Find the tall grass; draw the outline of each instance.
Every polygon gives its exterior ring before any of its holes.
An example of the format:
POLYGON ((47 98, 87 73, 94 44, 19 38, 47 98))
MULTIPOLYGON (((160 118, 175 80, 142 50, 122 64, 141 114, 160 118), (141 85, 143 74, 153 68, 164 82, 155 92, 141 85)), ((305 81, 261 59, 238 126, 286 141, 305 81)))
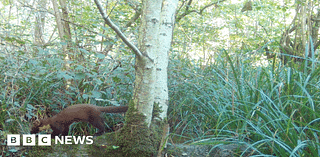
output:
POLYGON ((170 110, 169 121, 172 125, 177 137, 181 138, 186 142, 191 142, 205 144, 218 143, 222 141, 227 141, 233 143, 242 143, 253 149, 260 155, 291 156, 320 156, 319 133, 320 115, 317 111, 319 110, 320 90, 320 83, 319 78, 320 72, 320 68, 314 65, 314 61, 311 67, 303 67, 307 64, 294 63, 289 65, 283 65, 275 60, 271 61, 267 66, 253 66, 251 61, 247 62, 252 58, 246 58, 236 55, 232 56, 222 51, 213 64, 206 67, 202 67, 197 64, 185 59, 177 58, 173 59, 170 68, 169 76, 170 102, 171 106, 170 110))

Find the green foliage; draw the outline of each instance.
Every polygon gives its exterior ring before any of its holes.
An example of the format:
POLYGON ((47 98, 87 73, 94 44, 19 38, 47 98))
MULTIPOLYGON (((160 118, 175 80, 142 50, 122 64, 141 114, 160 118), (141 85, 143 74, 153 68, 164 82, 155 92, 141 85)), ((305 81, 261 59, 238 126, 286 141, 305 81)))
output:
MULTIPOLYGON (((131 98, 133 89, 134 72, 133 65, 134 57, 124 45, 106 51, 96 47, 109 48, 107 47, 121 42, 115 38, 115 33, 109 28, 103 26, 103 23, 93 2, 79 1, 70 1, 68 5, 73 7, 69 10, 71 34, 73 39, 69 43, 68 51, 64 54, 62 46, 68 44, 59 39, 57 31, 52 27, 42 26, 43 30, 41 39, 43 43, 35 43, 33 34, 35 16, 44 13, 38 8, 30 9, 22 8, 14 3, 7 1, 0 8, 0 14, 4 16, 5 21, 1 21, 0 28, 0 77, 2 81, 0 83, 0 130, 4 130, 10 133, 17 133, 22 134, 29 133, 30 123, 35 119, 54 115, 66 106, 77 103, 90 103, 100 105, 126 105, 131 98), (114 52, 120 53, 115 58, 114 52), (69 60, 64 59, 68 53, 69 60), (30 15, 26 20, 25 15, 30 15), (15 11, 9 11, 14 8, 15 11)), ((131 17, 134 10, 130 7, 123 5, 123 2, 112 2, 107 5, 114 7, 114 12, 109 14, 111 18, 120 18, 115 23, 119 24, 130 20, 123 17, 131 17)), ((97 131, 88 125, 83 123, 77 123, 73 125, 70 133, 74 135, 82 134, 92 134, 97 131)), ((110 128, 115 124, 123 120, 121 116, 117 115, 107 115, 107 121, 110 128)), ((45 23, 55 23, 55 19, 47 13, 44 19, 45 23)), ((137 29, 130 29, 134 32, 137 29)))
MULTIPOLYGON (((49 49, 40 49, 37 59, 20 51, 12 51, 11 53, 1 54, 2 58, 0 65, 1 76, 0 88, 2 89, 0 95, 0 121, 0 130, 4 130, 12 133, 24 134, 29 133, 32 120, 54 115, 66 106, 77 103, 91 103, 101 105, 126 105, 131 98, 133 77, 132 56, 123 57, 123 59, 118 61, 112 59, 102 58, 100 62, 96 63, 94 59, 90 58, 83 58, 87 61, 73 61, 68 71, 64 67, 63 55, 53 55, 49 49), (69 84, 66 82, 72 82, 69 84)), ((76 123, 70 127, 72 128, 70 133, 74 135, 91 135, 96 132, 95 128, 91 127, 87 124, 83 123, 76 123)), ((110 130, 113 125, 124 120, 120 115, 106 115, 110 130)), ((41 150, 33 149, 33 151, 47 153, 47 150, 41 150)), ((98 59, 101 55, 88 52, 91 56, 96 55, 98 59)))
POLYGON ((157 148, 159 145, 161 138, 160 140, 160 135, 161 133, 157 127, 158 126, 153 126, 153 125, 149 128, 145 122, 145 117, 143 114, 139 114, 137 110, 135 109, 133 104, 130 104, 128 110, 126 114, 126 123, 124 127, 120 130, 119 139, 118 138, 117 143, 121 148, 122 146, 123 156, 127 156, 129 155, 135 157, 139 157, 139 156, 143 157, 152 156, 152 154, 156 154, 157 152, 157 148))
MULTIPOLYGON (((279 62, 275 62, 264 66, 258 65, 252 66, 252 62, 245 62, 251 58, 246 58, 236 55, 230 55, 221 51, 213 64, 202 68, 199 63, 174 56, 171 61, 169 72, 170 105, 169 119, 172 129, 177 134, 172 137, 176 140, 206 144, 227 140, 230 143, 244 143, 253 148, 260 154, 282 156, 319 156, 318 151, 320 147, 318 140, 318 136, 320 124, 319 103, 320 99, 319 84, 320 68, 304 67, 305 71, 300 71, 293 67, 283 65, 279 62)), ((300 63, 293 63, 290 65, 301 66, 305 65, 300 63)))
MULTIPOLYGON (((311 60, 303 60, 301 64, 293 61, 284 66, 275 57, 265 65, 255 64, 263 60, 261 55, 264 51, 273 51, 272 55, 279 53, 279 41, 288 24, 294 17, 292 13, 300 2, 288 1, 283 4, 276 1, 261 0, 252 2, 252 11, 241 12, 244 1, 230 1, 213 3, 209 1, 182 1, 176 16, 186 15, 175 25, 173 47, 173 53, 178 51, 179 55, 172 53, 169 71, 170 106, 169 117, 175 140, 205 144, 216 144, 222 141, 234 143, 244 143, 263 155, 290 156, 319 156, 319 96, 319 70, 315 50, 307 48, 305 55, 312 53, 311 60), (198 60, 189 60, 195 56, 202 57, 198 60), (229 50, 218 53, 223 48, 229 50)), ((3 17, 0 26, 0 101, 0 130, 10 133, 28 133, 29 122, 34 119, 53 115, 68 105, 78 103, 126 105, 132 97, 134 76, 133 57, 128 48, 117 38, 112 30, 104 25, 98 11, 92 1, 68 1, 71 32, 72 37, 65 55, 61 47, 68 44, 61 41, 56 30, 46 25, 42 37, 44 41, 43 45, 33 42, 34 15, 40 14, 40 9, 27 7, 5 0, 0 9, 0 13, 3 17), (105 51, 109 46, 113 46, 110 50, 105 51), (69 60, 64 59, 68 53, 69 60)), ((129 21, 140 8, 139 1, 113 1, 106 4, 108 16, 121 28, 129 21)), ((121 146, 129 146, 125 153, 133 152, 140 155, 140 150, 147 149, 153 152, 152 146, 156 140, 143 143, 136 134, 148 136, 155 132, 149 130, 140 132, 134 129, 135 133, 127 137, 142 143, 125 143, 121 146)), ((91 134, 96 131, 84 123, 76 123, 72 125, 71 134, 91 134)), ((136 42, 139 19, 132 23, 130 27, 122 29, 132 42, 136 42)), ((139 116, 126 123, 146 128, 139 123, 144 118, 139 116)), ((107 116, 111 125, 119 121, 118 116, 107 116)), ((47 14, 45 23, 55 23, 54 16, 47 14)), ((128 136, 132 128, 126 128, 124 134, 128 136)), ((43 157, 44 153, 36 148, 35 152, 43 157)), ((107 147, 107 151, 114 150, 114 147, 107 147)), ((314 8, 309 15, 315 15, 314 8)), ((314 7, 318 6, 319 2, 315 2, 314 7)), ((6 151, 9 156, 13 152, 6 151)), ((292 55, 287 57, 292 59, 292 55)))
MULTIPOLYGON (((63 54, 54 54, 53 49, 42 49, 38 48, 39 52, 36 58, 20 51, 14 51, 1 54, 2 59, 0 63, 1 78, 0 87, 2 92, 0 93, 1 105, 0 119, 2 119, 0 127, 13 133, 28 133, 28 123, 24 123, 36 117, 41 118, 55 114, 54 112, 59 112, 64 107, 71 104, 80 103, 91 103, 105 105, 105 104, 120 105, 125 105, 131 97, 133 77, 132 56, 123 57, 122 60, 116 61, 103 57, 100 62, 95 62, 95 58, 83 58, 83 60, 73 61, 68 71, 64 67, 63 54), (24 117, 25 122, 19 117, 24 117), (71 82, 68 86, 66 82, 71 82), (48 115, 43 111, 46 110, 48 115)), ((102 57, 99 54, 88 52, 90 56, 102 57)))
POLYGON ((6 111, 7 113, 7 107, 3 104, 1 104, 0 109, 1 113, 0 111, 0 130, 3 130, 5 120, 6 120, 7 115, 6 111))

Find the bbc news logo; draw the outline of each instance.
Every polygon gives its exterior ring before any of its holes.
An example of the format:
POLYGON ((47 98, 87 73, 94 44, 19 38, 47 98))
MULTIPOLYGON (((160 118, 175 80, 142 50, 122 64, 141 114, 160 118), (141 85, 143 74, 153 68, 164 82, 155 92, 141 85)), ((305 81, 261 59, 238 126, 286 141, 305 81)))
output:
MULTIPOLYGON (((93 144, 93 136, 64 136, 58 137, 60 136, 55 136, 54 144, 73 144, 74 141, 74 144, 93 144)), ((27 135, 22 135, 22 145, 25 146, 35 146, 36 144, 36 135, 34 134, 31 134, 27 135)), ((20 146, 20 134, 10 134, 8 135, 7 136, 7 146, 20 146)), ((51 135, 49 134, 41 134, 43 135, 38 135, 38 145, 41 146, 51 146, 51 135)))

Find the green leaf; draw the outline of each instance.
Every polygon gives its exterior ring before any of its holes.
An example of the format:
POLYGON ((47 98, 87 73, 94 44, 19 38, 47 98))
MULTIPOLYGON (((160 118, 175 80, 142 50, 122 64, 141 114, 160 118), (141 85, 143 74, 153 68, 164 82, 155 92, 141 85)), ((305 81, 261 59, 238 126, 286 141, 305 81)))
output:
POLYGON ((81 65, 77 65, 75 69, 76 70, 80 70, 80 71, 84 69, 84 66, 81 65))
POLYGON ((120 147, 118 146, 114 146, 113 144, 112 148, 114 149, 118 149, 120 147))
POLYGON ((95 56, 98 57, 100 59, 104 59, 105 57, 105 55, 100 53, 99 53, 95 56))
POLYGON ((5 122, 7 123, 15 121, 14 119, 7 119, 5 122))
POLYGON ((70 79, 74 78, 72 76, 68 74, 64 71, 60 72, 57 74, 58 79, 59 78, 70 79))
POLYGON ((85 94, 82 95, 83 99, 85 99, 89 98, 89 95, 85 94))
POLYGON ((86 49, 80 48, 79 50, 84 53, 86 54, 90 54, 89 53, 86 49))
POLYGON ((122 80, 116 76, 111 79, 116 83, 120 83, 122 80))
POLYGON ((91 91, 92 97, 97 98, 101 98, 102 94, 100 92, 96 91, 92 91, 92 93, 91 91))
POLYGON ((84 73, 76 73, 75 75, 75 79, 78 80, 86 79, 85 78, 86 74, 84 73))
POLYGON ((15 153, 19 150, 17 150, 13 148, 14 149, 10 149, 9 152, 14 153, 15 153))
POLYGON ((31 119, 33 117, 28 113, 25 114, 28 119, 31 119))
POLYGON ((26 108, 27 106, 27 110, 36 110, 36 108, 33 108, 35 107, 29 104, 27 104, 26 108))

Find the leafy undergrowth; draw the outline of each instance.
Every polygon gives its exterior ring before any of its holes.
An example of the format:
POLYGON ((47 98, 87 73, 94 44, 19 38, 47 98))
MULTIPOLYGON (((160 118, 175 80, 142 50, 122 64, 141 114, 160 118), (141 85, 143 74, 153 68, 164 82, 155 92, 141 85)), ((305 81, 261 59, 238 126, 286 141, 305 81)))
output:
POLYGON ((320 147, 319 142, 320 114, 316 111, 319 111, 320 87, 320 68, 316 66, 317 62, 290 63, 283 65, 275 59, 269 61, 268 65, 259 65, 253 66, 251 58, 247 58, 236 55, 233 57, 222 51, 213 64, 205 66, 201 66, 196 62, 174 56, 169 69, 169 76, 170 102, 169 121, 172 127, 172 138, 174 142, 182 142, 196 144, 217 144, 217 142, 222 141, 229 143, 244 144, 253 149, 260 155, 283 156, 320 156, 320 147))
MULTIPOLYGON (((0 77, 2 81, 0 83, 0 130, 4 131, 8 134, 28 134, 32 121, 38 118, 42 118, 54 115, 67 106, 79 103, 88 103, 102 106, 109 105, 126 105, 131 98, 132 88, 132 83, 134 79, 132 61, 133 63, 133 56, 129 55, 122 57, 118 61, 109 56, 105 56, 94 52, 90 52, 86 55, 69 62, 69 69, 65 68, 64 55, 53 49, 42 49, 34 56, 19 50, 2 53, 0 55, 0 77)), ((91 135, 95 133, 96 129, 85 123, 75 123, 71 126, 70 135, 91 135)), ((113 126, 123 120, 119 114, 112 115, 106 114, 108 125, 108 130, 113 130, 113 126)), ((6 146, 0 151, 0 155, 6 156, 14 154, 17 150, 13 148, 9 150, 6 146)), ((5 145, 5 141, 4 137, 0 136, 1 145, 5 145)))
MULTIPOLYGON (((317 66, 318 62, 306 61, 294 63, 294 62, 284 65, 276 59, 268 61, 268 64, 261 65, 252 63, 252 58, 220 52, 215 58, 215 62, 205 66, 195 61, 179 56, 171 56, 169 71, 169 89, 170 105, 168 119, 171 125, 172 142, 192 143, 204 145, 224 143, 233 144, 241 144, 253 150, 255 154, 279 156, 320 156, 319 135, 320 116, 318 112, 320 95, 319 83, 320 68, 317 66)), ((121 61, 106 58, 100 62, 94 62, 94 57, 71 62, 69 71, 63 68, 63 56, 52 52, 43 50, 36 59, 19 51, 5 54, 1 54, 2 62, 0 62, 0 76, 3 80, 0 84, 1 91, 0 96, 0 129, 8 133, 18 133, 23 134, 29 132, 30 122, 34 119, 49 116, 62 109, 66 105, 78 103, 93 103, 99 105, 110 104, 115 105, 119 104, 123 105, 128 103, 132 95, 132 83, 134 79, 133 72, 132 56, 124 56, 121 61)), ((72 125, 71 135, 93 134, 95 130, 82 123, 72 125)), ((107 116, 116 123, 119 118, 107 116)), ((99 58, 100 54, 90 54, 99 58)), ((12 153, 6 149, 6 154, 12 153)), ((5 139, 1 138, 1 144, 5 139)))

